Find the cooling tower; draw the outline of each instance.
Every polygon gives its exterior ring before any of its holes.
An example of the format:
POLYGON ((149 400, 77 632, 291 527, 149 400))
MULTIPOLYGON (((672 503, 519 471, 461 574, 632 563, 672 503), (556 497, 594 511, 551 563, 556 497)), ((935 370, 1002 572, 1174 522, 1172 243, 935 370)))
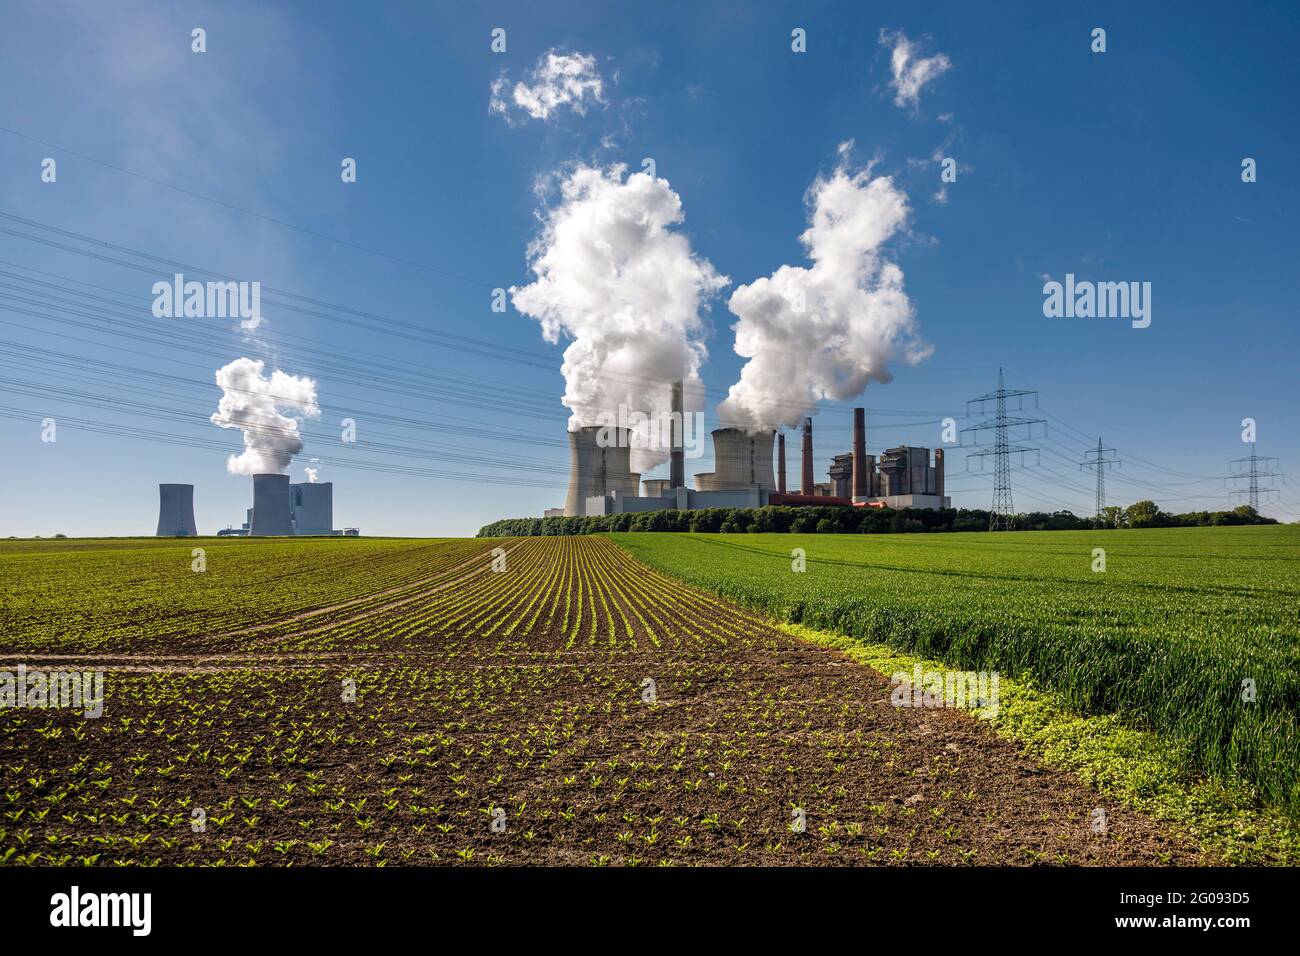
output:
POLYGON ((855 503, 864 502, 870 495, 870 474, 866 466, 866 432, 864 408, 855 408, 853 412, 851 497, 855 503))
POLYGON ((331 535, 333 528, 332 495, 332 481, 321 483, 300 483, 291 485, 291 504, 293 520, 293 534, 298 535, 331 535))
POLYGON ((587 426, 568 433, 571 458, 569 485, 564 508, 565 516, 582 516, 586 514, 585 507, 586 498, 604 495, 616 491, 632 496, 638 496, 639 475, 630 472, 630 430, 601 426, 587 426), (608 446, 602 448, 602 436, 608 446))
POLYGON ((816 494, 814 474, 812 428, 812 417, 805 417, 803 425, 801 473, 801 488, 800 493, 804 495, 812 495, 816 494))
POLYGON ((292 534, 290 494, 290 481, 288 475, 272 474, 258 474, 253 476, 253 514, 249 535, 258 536, 286 536, 292 534))
POLYGON ((644 490, 644 496, 652 498, 659 498, 668 493, 672 486, 670 479, 644 479, 642 483, 644 490))
POLYGON ((769 490, 774 488, 772 455, 774 435, 773 431, 761 431, 752 433, 740 428, 719 428, 712 432, 715 458, 714 487, 719 490, 739 490, 758 486, 769 490))
POLYGON ((156 536, 192 537, 197 534, 194 516, 193 501, 194 486, 189 484, 159 484, 159 516, 156 536))

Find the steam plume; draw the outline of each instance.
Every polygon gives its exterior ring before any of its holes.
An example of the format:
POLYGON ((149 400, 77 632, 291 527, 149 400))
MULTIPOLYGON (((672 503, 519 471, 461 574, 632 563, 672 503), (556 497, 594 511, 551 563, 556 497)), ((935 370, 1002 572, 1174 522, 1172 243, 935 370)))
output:
POLYGON ((240 357, 215 372, 215 378, 223 393, 217 412, 210 417, 212 422, 222 428, 240 428, 243 432, 245 449, 242 454, 229 456, 227 468, 233 474, 286 473, 293 457, 303 449, 303 441, 299 431, 299 420, 319 417, 315 381, 307 377, 294 376, 277 369, 269 376, 263 376, 264 361, 240 357))
POLYGON ((886 383, 892 380, 887 361, 898 354, 909 363, 919 362, 933 350, 917 337, 913 306, 903 289, 903 270, 882 256, 882 245, 905 225, 909 212, 907 196, 886 176, 872 178, 870 166, 854 171, 849 166, 850 141, 839 146, 839 164, 831 175, 817 177, 804 198, 809 208, 809 226, 799 238, 812 262, 811 267, 783 265, 771 275, 737 288, 727 304, 739 320, 734 324, 736 353, 749 360, 717 411, 724 423, 747 428, 795 427, 824 398, 845 402, 859 395, 871 381, 886 383))
MULTIPOLYGON (((562 336, 572 340, 564 352, 562 371, 567 385, 562 403, 571 410, 569 429, 602 423, 597 416, 618 414, 619 405, 654 417, 671 411, 671 382, 683 380, 685 411, 701 410, 704 390, 697 374, 706 356, 700 311, 728 281, 706 260, 693 254, 687 236, 670 228, 683 222, 682 202, 666 180, 638 172, 624 179, 625 167, 618 165, 605 169, 580 165, 564 181, 558 203, 543 216, 543 229, 527 253, 536 281, 510 290, 515 308, 540 323, 545 340, 556 344, 562 336)), ((667 447, 647 448, 650 428, 637 429, 631 458, 633 471, 644 471, 668 459, 667 447)))

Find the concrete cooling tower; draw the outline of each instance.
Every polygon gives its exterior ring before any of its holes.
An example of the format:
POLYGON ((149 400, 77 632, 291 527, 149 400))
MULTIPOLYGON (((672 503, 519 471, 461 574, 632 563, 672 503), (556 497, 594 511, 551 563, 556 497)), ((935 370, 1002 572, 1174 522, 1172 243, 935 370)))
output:
POLYGON ((288 475, 272 474, 258 474, 253 476, 253 514, 249 535, 258 536, 286 536, 292 534, 290 495, 290 481, 288 475))
POLYGON ((189 484, 159 484, 160 502, 157 536, 196 536, 197 532, 194 516, 193 499, 194 486, 189 484))
POLYGON ((720 428, 712 431, 715 459, 715 467, 712 485, 714 490, 741 490, 757 486, 769 490, 777 488, 773 476, 773 443, 775 439, 775 431, 748 432, 740 428, 720 428))
POLYGON ((630 430, 599 426, 587 426, 568 433, 571 459, 569 483, 564 510, 565 516, 582 516, 586 514, 586 499, 618 491, 630 496, 638 496, 640 475, 630 471, 630 430), (602 447, 600 439, 602 434, 606 437, 609 447, 602 447))
POLYGON ((291 484, 291 502, 293 521, 293 533, 297 535, 331 535, 333 527, 332 496, 332 482, 291 484))

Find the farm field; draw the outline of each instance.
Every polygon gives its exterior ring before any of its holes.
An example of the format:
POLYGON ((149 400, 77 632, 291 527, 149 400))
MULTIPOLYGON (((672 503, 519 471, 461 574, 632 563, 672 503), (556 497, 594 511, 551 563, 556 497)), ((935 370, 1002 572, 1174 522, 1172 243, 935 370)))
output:
POLYGON ((191 541, 0 543, 0 575, 5 595, 0 668, 105 670, 103 716, 62 709, 0 708, 0 862, 9 865, 486 865, 1187 864, 1203 857, 1148 818, 1105 800, 1068 774, 1043 767, 962 711, 894 708, 887 679, 838 652, 798 640, 751 612, 667 577, 602 537, 454 541, 223 541, 208 550, 206 572, 189 570, 191 541), (1109 814, 1103 832, 1089 826, 1099 806, 1109 814))
POLYGON ((1300 527, 1267 527, 933 535, 619 534, 611 537, 637 557, 679 578, 776 618, 889 645, 960 668, 995 669, 1057 693, 1069 708, 1084 714, 1119 714, 1127 722, 1175 740, 1193 770, 1248 783, 1267 801, 1295 814, 1300 806, 1300 527), (806 552, 806 572, 792 572, 792 550, 806 552), (1097 547, 1105 551, 1105 572, 1093 571, 1097 547))

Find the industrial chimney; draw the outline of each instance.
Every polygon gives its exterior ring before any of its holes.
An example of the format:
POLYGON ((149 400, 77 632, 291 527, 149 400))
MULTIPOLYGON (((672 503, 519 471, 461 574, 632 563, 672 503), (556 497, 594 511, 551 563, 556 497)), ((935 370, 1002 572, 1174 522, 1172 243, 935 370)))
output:
POLYGON ((935 493, 941 500, 944 495, 944 450, 940 448, 935 450, 934 455, 934 475, 935 493))
POLYGON ((290 480, 287 475, 273 474, 258 474, 253 476, 253 513, 250 529, 251 536, 285 536, 292 535, 290 493, 290 480))
POLYGON ((672 385, 671 400, 672 422, 670 472, 670 488, 685 487, 684 460, 684 433, 683 390, 682 382, 678 381, 672 385))
POLYGON ((801 495, 815 495, 813 455, 812 424, 812 417, 805 417, 803 425, 801 481, 801 495))
POLYGON ((165 483, 159 485, 159 517, 156 535, 170 537, 196 536, 197 532, 194 516, 193 503, 194 486, 190 484, 177 484, 165 483))
POLYGON ((853 408, 852 457, 852 478, 851 495, 854 503, 865 502, 870 496, 870 476, 866 466, 866 432, 864 408, 853 408))
POLYGON ((779 494, 786 494, 786 466, 785 443, 784 432, 778 434, 777 490, 779 494))

